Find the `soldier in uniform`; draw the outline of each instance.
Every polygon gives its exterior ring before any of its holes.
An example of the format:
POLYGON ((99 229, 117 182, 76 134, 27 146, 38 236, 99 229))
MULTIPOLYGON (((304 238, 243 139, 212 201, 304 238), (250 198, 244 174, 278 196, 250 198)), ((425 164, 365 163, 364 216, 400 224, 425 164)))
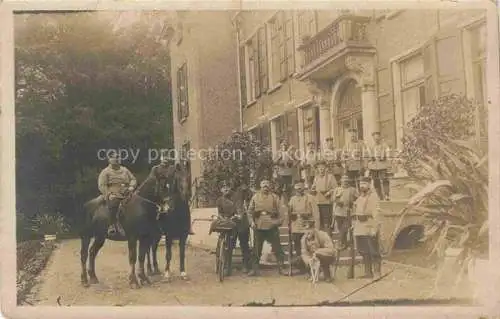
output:
POLYGON ((136 178, 134 176, 126 167, 120 165, 119 157, 115 154, 110 156, 108 160, 109 164, 107 167, 102 170, 98 177, 98 188, 105 200, 110 213, 110 225, 108 229, 108 234, 110 237, 118 233, 123 236, 125 235, 123 229, 119 223, 118 218, 118 212, 120 203, 128 194, 134 190, 137 184, 136 178))
POLYGON ((315 172, 315 166, 316 162, 318 159, 318 153, 314 142, 309 142, 307 145, 307 149, 303 159, 302 160, 302 169, 304 172, 306 182, 309 189, 311 188, 314 180, 315 172))
POLYGON ((348 216, 348 211, 352 209, 355 201, 358 196, 358 192, 349 182, 349 178, 345 174, 341 179, 341 185, 335 189, 334 194, 334 222, 337 226, 340 233, 342 249, 345 249, 347 246, 347 238, 349 221, 347 220, 348 216))
MULTIPOLYGON (((228 185, 223 185, 221 189, 222 196, 217 199, 216 204, 219 216, 226 218, 230 218, 237 217, 236 222, 238 226, 236 231, 232 237, 230 257, 232 255, 232 251, 236 245, 236 241, 239 240, 239 241, 243 256, 243 264, 245 274, 249 271, 250 266, 249 229, 248 217, 244 213, 244 211, 240 209, 234 199, 231 189, 228 185)), ((232 267, 231 268, 232 258, 229 258, 228 265, 227 276, 231 275, 232 267)))
POLYGON ((326 165, 324 161, 317 161, 317 173, 314 180, 312 190, 316 195, 316 202, 318 206, 320 217, 320 229, 330 233, 330 227, 332 223, 333 203, 333 193, 337 185, 335 178, 331 174, 327 172, 326 165))
POLYGON ((280 145, 280 149, 274 160, 274 164, 276 165, 277 172, 277 179, 279 186, 279 192, 287 196, 289 199, 291 195, 291 191, 295 170, 296 162, 292 153, 293 149, 289 145, 287 140, 282 140, 280 145))
POLYGON ((327 167, 329 173, 333 174, 336 180, 337 184, 340 184, 341 177, 344 173, 344 169, 342 166, 341 155, 339 151, 335 147, 334 140, 331 136, 326 139, 326 144, 323 153, 323 160, 325 160, 327 167))
MULTIPOLYGON (((311 221, 316 221, 315 225, 319 225, 319 212, 314 197, 308 194, 305 194, 305 186, 303 181, 301 180, 294 185, 295 195, 289 200, 288 211, 291 222, 292 241, 296 256, 301 256, 301 241, 302 237, 308 228, 308 223, 311 221)), ((297 265, 301 273, 305 273, 306 269, 304 264, 299 261, 297 265)))
POLYGON ((386 143, 382 141, 380 132, 373 132, 372 134, 374 142, 369 151, 369 156, 368 167, 370 176, 373 180, 374 187, 378 196, 380 200, 389 200, 389 188, 388 169, 390 164, 387 158, 388 147, 386 143))
POLYGON ((372 278, 374 274, 379 277, 381 273, 381 255, 379 243, 379 235, 380 225, 378 221, 379 213, 379 200, 377 194, 370 189, 371 181, 369 177, 363 177, 360 183, 360 193, 354 205, 353 218, 354 218, 353 227, 353 235, 355 236, 356 244, 359 254, 362 256, 365 269, 365 273, 364 278, 372 278))
POLYGON ((248 212, 251 226, 254 230, 253 268, 248 275, 253 276, 258 275, 258 269, 264 241, 268 241, 271 245, 277 260, 279 273, 283 275, 284 253, 280 243, 280 237, 279 228, 282 224, 284 219, 280 212, 280 206, 278 196, 270 192, 270 183, 267 179, 260 182, 260 189, 252 198, 249 203, 248 212))
POLYGON ((344 152, 345 169, 347 175, 351 181, 352 185, 359 190, 359 181, 360 177, 364 175, 364 160, 365 146, 363 141, 358 140, 357 129, 349 129, 350 136, 351 138, 349 142, 345 147, 344 152))
POLYGON ((324 278, 327 282, 332 280, 331 276, 330 267, 335 261, 335 250, 333 242, 329 235, 323 231, 315 229, 314 221, 310 221, 308 224, 308 229, 301 240, 301 255, 303 262, 308 267, 313 259, 317 259, 320 263, 320 267, 324 275, 324 278))

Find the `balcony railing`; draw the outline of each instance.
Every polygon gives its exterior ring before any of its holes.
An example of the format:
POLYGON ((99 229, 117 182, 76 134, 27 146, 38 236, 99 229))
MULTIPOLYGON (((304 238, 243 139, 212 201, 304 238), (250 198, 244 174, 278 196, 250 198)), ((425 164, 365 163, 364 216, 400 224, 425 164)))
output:
POLYGON ((344 45, 368 44, 366 32, 366 28, 370 18, 361 16, 344 15, 339 17, 326 27, 310 38, 308 39, 303 39, 303 43, 300 48, 303 52, 303 66, 305 67, 309 64, 322 56, 334 48, 344 45))

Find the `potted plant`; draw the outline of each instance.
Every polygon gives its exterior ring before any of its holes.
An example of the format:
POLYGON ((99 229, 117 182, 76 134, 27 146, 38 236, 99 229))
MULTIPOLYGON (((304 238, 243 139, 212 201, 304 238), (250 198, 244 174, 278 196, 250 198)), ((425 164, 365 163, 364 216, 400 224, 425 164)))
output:
MULTIPOLYGON (((446 273, 454 275, 453 289, 455 290, 465 277, 468 272, 471 284, 476 284, 475 289, 479 289, 481 279, 477 277, 479 269, 484 269, 488 263, 488 163, 487 156, 476 145, 474 141, 460 140, 453 140, 443 136, 436 136, 428 132, 419 132, 420 136, 428 134, 427 142, 433 145, 436 153, 431 157, 426 155, 424 159, 416 160, 421 169, 413 174, 417 181, 407 186, 420 191, 409 200, 407 207, 401 216, 401 223, 407 211, 420 212, 426 217, 427 229, 421 241, 426 242, 430 248, 430 257, 434 257, 439 262, 435 288, 437 290, 437 283, 446 273), (448 267, 455 266, 455 271, 448 267)), ((478 297, 479 290, 473 294, 478 297)), ((415 134, 414 130, 408 134, 415 134)))
POLYGON ((69 231, 69 227, 64 218, 59 212, 55 214, 39 214, 35 215, 32 221, 32 231, 39 235, 44 235, 44 240, 48 241, 55 240, 59 234, 67 233, 69 231))

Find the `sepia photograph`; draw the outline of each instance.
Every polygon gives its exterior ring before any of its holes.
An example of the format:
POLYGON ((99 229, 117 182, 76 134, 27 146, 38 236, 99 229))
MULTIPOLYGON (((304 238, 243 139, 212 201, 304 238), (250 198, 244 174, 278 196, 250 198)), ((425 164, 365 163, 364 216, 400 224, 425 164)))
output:
POLYGON ((492 242, 491 201, 491 183, 498 184, 498 153, 495 149, 497 119, 491 117, 498 99, 498 20, 491 22, 488 4, 394 8, 337 5, 324 6, 229 9, 46 10, 20 9, 7 13, 0 26, 2 115, 2 185, 12 185, 13 204, 2 204, 2 214, 13 216, 12 232, 12 272, 16 272, 15 304, 8 307, 148 306, 295 307, 379 307, 408 306, 435 307, 500 305, 494 292, 499 279, 493 268, 491 250, 498 250, 498 240, 492 242))

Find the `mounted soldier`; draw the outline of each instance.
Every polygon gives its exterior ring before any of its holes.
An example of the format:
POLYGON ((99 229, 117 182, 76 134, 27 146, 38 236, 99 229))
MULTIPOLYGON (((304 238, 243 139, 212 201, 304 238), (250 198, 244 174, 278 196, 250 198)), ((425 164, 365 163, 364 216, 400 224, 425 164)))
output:
POLYGON ((133 191, 137 185, 136 177, 125 167, 120 164, 120 160, 115 153, 108 158, 109 165, 100 172, 98 179, 98 187, 108 207, 110 215, 110 224, 108 230, 108 236, 113 237, 117 232, 122 236, 126 235, 118 220, 118 215, 121 202, 125 198, 133 191))

